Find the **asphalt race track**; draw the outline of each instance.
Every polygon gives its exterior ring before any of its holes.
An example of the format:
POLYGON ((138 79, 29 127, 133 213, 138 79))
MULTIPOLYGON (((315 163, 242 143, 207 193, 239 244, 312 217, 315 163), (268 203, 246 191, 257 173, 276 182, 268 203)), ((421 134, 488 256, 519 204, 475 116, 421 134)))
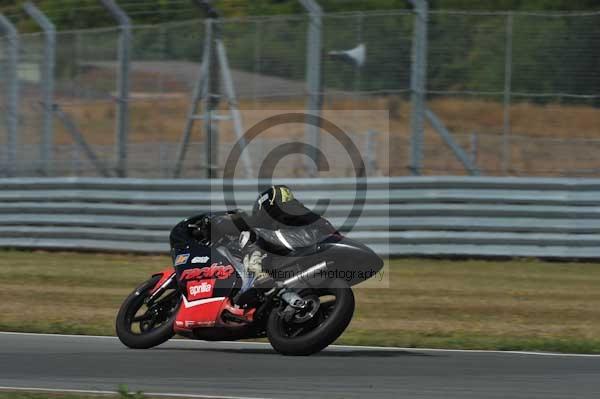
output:
POLYGON ((312 357, 285 357, 277 354, 265 343, 211 343, 183 340, 174 340, 158 348, 140 351, 126 349, 116 338, 0 333, 0 385, 4 390, 8 387, 114 391, 123 383, 131 390, 141 390, 146 393, 183 394, 204 397, 285 398, 513 398, 600 398, 600 356, 553 355, 514 353, 391 349, 366 347, 334 347, 312 357))

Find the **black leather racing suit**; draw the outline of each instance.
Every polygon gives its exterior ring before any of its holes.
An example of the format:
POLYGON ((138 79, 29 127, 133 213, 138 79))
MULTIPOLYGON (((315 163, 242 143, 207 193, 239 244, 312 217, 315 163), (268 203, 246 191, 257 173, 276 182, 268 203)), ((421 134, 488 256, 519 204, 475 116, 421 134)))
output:
POLYGON ((250 279, 260 285, 270 278, 268 273, 273 270, 278 257, 287 255, 299 249, 308 247, 321 241, 332 234, 336 233, 336 229, 326 220, 319 215, 311 211, 293 197, 290 189, 285 186, 273 186, 260 194, 250 216, 243 213, 222 214, 208 217, 204 214, 189 218, 176 225, 171 232, 170 239, 173 257, 184 249, 203 241, 214 244, 217 239, 229 244, 228 248, 240 257, 246 272, 250 275, 250 279))

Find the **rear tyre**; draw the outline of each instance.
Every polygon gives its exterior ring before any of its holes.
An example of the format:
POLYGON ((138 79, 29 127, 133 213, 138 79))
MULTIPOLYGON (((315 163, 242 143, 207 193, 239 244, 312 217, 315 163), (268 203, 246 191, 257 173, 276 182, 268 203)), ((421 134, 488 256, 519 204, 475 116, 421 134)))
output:
POLYGON ((286 316, 282 309, 274 309, 269 316, 267 323, 267 335, 271 344, 276 351, 285 355, 304 356, 313 354, 322 350, 335 341, 346 329, 352 318, 355 306, 355 302, 353 293, 349 286, 342 280, 333 280, 329 286, 325 288, 302 290, 299 294, 302 298, 313 304, 311 308, 297 314, 291 318, 286 316))
POLYGON ((142 284, 127 297, 121 306, 116 319, 116 333, 121 342, 128 347, 134 349, 147 349, 162 344, 175 335, 173 327, 180 301, 180 294, 176 289, 167 291, 150 304, 146 303, 151 294, 152 289, 160 279, 160 276, 155 276, 142 284))

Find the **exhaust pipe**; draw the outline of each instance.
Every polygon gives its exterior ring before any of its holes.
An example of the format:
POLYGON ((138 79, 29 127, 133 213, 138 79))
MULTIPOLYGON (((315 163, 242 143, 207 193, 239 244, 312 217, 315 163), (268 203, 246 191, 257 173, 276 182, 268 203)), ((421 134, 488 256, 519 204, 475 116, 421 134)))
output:
POLYGON ((314 275, 327 267, 327 261, 323 261, 309 268, 296 276, 290 278, 286 280, 284 280, 282 285, 287 288, 289 288, 297 283, 302 281, 306 282, 315 278, 314 275))
POLYGON ((280 283, 277 283, 277 286, 268 292, 267 296, 277 292, 281 299, 293 308, 296 309, 304 309, 307 303, 294 289, 300 288, 303 286, 298 282, 305 282, 308 286, 308 280, 314 279, 313 274, 319 272, 327 267, 327 262, 323 261, 313 266, 294 277, 287 279, 280 283))

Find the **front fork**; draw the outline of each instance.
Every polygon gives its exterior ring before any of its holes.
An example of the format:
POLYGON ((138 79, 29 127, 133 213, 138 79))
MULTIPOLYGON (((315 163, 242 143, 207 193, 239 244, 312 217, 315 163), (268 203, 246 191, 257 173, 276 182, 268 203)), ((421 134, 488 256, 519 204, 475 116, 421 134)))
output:
POLYGON ((162 276, 151 291, 151 295, 147 298, 146 303, 150 303, 157 298, 172 284, 175 279, 176 274, 172 267, 170 267, 153 276, 160 275, 162 276))

